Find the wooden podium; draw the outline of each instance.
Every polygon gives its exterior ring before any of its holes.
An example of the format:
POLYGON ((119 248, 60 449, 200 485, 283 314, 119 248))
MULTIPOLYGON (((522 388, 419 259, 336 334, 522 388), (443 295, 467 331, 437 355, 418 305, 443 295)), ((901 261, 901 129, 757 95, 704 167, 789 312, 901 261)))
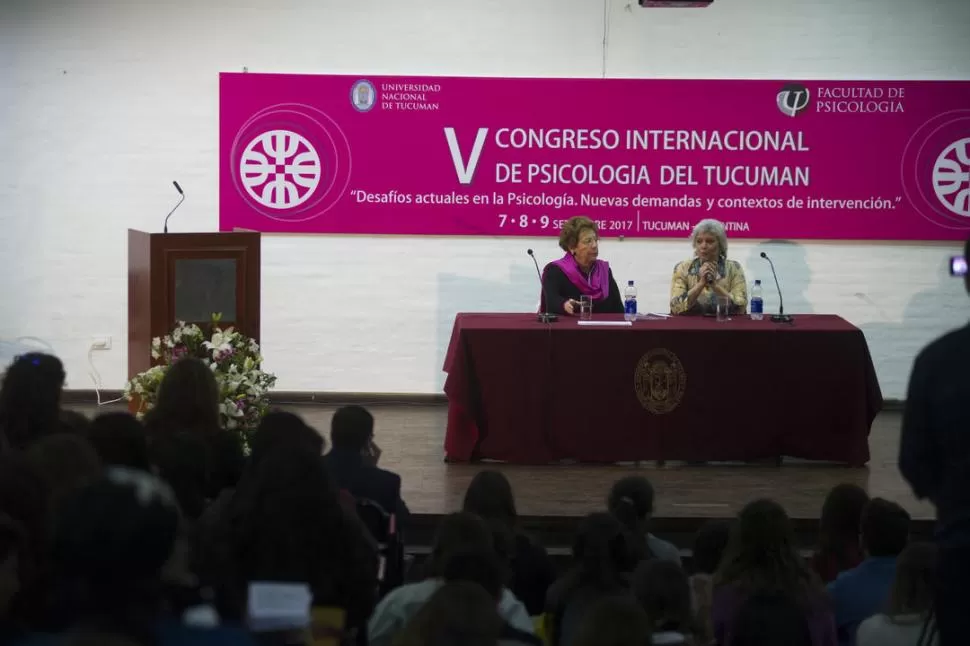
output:
POLYGON ((185 233, 148 233, 128 229, 128 379, 152 367, 151 339, 169 334, 178 320, 203 325, 210 323, 212 313, 221 312, 223 324, 233 327, 258 342, 260 325, 260 234, 255 232, 185 233))

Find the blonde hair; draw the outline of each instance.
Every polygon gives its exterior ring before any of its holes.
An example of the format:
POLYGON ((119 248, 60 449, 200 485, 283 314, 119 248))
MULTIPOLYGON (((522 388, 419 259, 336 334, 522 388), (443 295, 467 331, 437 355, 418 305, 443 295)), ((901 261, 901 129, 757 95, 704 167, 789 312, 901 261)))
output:
POLYGON ((569 252, 578 245, 580 234, 585 230, 592 230, 598 237, 598 229, 593 221, 589 218, 585 216, 575 216, 568 219, 564 224, 560 233, 559 240, 559 245, 564 251, 569 252))

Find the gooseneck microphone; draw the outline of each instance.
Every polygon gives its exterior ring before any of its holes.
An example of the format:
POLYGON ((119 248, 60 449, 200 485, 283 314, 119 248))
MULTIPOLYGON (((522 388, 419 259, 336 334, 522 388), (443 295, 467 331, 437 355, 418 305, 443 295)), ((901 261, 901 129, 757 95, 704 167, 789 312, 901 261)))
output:
POLYGON ((784 314, 783 298, 776 272, 772 261, 765 252, 761 252, 759 256, 768 261, 772 271, 776 288, 779 298, 779 314, 770 316, 773 322, 778 322, 791 323, 794 319, 790 316, 784 314))
POLYGON ((165 219, 164 223, 163 232, 168 234, 167 224, 170 217, 181 204, 184 200, 185 196, 184 192, 180 186, 177 181, 172 181, 174 186, 180 195, 180 199, 172 210, 168 214, 165 219))
MULTIPOLYGON (((537 314, 537 321, 543 323, 549 323, 556 322, 559 317, 555 314, 547 311, 537 314)), ((540 294, 544 289, 541 273, 539 269, 537 261, 531 248, 527 249, 528 255, 532 258, 536 269, 540 287, 540 294)), ((548 307, 548 303, 546 303, 546 307, 548 307)))

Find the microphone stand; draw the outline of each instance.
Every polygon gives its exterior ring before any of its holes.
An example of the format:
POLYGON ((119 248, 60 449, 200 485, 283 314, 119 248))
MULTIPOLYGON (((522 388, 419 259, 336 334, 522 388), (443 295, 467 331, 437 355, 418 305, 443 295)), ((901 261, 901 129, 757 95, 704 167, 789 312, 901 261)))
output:
MULTIPOLYGON (((552 323, 558 321, 558 316, 555 314, 547 311, 537 314, 537 321, 541 323, 552 323)), ((531 248, 527 250, 528 255, 532 258, 536 269, 538 278, 539 278, 540 290, 543 290, 542 276, 532 249, 531 248)), ((547 302, 545 306, 549 306, 547 302)))
POLYGON ((780 323, 792 323, 794 319, 792 316, 786 315, 784 313, 783 296, 774 266, 772 261, 765 252, 761 252, 761 257, 768 261, 772 271, 774 280, 779 298, 779 313, 770 317, 773 322, 780 323))
POLYGON ((164 221, 163 229, 163 233, 167 234, 168 232, 167 225, 168 221, 171 216, 177 209, 185 199, 185 195, 183 190, 180 186, 177 181, 173 181, 174 186, 180 195, 180 199, 170 212, 169 212, 164 221))

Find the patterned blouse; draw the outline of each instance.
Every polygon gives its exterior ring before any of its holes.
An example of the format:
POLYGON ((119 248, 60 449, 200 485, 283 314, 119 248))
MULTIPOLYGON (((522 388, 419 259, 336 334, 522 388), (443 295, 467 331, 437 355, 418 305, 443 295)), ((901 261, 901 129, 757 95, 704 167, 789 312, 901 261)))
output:
MULTIPOLYGON (((678 263, 674 269, 671 283, 670 310, 672 314, 716 314, 716 292, 710 287, 705 287, 698 297, 694 305, 689 308, 687 304, 688 292, 700 282, 699 270, 703 263, 698 257, 678 263)), ((718 263, 718 278, 716 283, 730 294, 732 302, 732 314, 747 312, 747 294, 746 279, 741 265, 736 261, 721 258, 718 263)))

